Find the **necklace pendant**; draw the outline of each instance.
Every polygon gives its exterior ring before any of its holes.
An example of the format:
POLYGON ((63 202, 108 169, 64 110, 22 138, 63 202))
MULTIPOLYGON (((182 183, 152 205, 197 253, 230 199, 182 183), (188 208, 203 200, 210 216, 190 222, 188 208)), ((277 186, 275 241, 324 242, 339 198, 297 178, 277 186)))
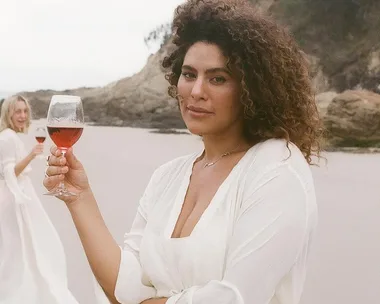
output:
POLYGON ((212 163, 206 163, 204 166, 204 168, 209 167, 215 164, 215 162, 210 162, 212 163))
POLYGON ((216 160, 213 162, 207 163, 202 167, 204 168, 212 166, 216 163, 221 159, 226 156, 230 155, 231 154, 236 150, 238 149, 240 145, 239 144, 236 148, 231 151, 227 152, 226 152, 223 154, 216 160))

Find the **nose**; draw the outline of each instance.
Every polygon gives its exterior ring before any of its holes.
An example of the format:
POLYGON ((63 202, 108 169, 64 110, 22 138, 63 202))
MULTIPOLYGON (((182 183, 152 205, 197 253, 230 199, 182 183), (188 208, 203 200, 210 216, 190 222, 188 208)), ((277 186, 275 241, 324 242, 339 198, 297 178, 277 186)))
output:
POLYGON ((191 92, 191 96, 194 100, 198 101, 199 100, 206 99, 206 96, 204 80, 200 77, 198 77, 194 83, 194 85, 191 92))
POLYGON ((27 113, 21 113, 20 117, 21 115, 21 119, 25 120, 27 117, 27 113))

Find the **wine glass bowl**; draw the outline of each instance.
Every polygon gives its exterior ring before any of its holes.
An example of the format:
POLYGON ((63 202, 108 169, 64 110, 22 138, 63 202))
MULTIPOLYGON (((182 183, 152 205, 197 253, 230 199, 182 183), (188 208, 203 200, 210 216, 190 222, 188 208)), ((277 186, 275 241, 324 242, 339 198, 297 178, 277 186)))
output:
MULTIPOLYGON (((41 126, 36 128, 34 134, 35 137, 37 142, 41 144, 43 144, 45 142, 47 134, 46 128, 41 126)), ((45 159, 44 155, 42 154, 40 154, 36 157, 39 159, 45 159)))
POLYGON ((44 142, 46 138, 46 129, 43 127, 37 127, 35 131, 35 134, 34 134, 37 141, 37 142, 41 143, 45 143, 44 142))

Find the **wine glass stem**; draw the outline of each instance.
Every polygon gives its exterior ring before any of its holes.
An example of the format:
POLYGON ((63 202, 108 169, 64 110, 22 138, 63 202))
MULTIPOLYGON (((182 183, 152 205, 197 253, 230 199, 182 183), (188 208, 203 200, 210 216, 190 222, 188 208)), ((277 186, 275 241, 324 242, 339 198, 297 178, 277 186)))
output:
MULTIPOLYGON (((67 190, 66 189, 64 183, 64 181, 61 181, 59 185, 58 190, 63 191, 67 190)), ((65 149, 61 149, 62 153, 62 156, 65 157, 66 151, 65 149)))

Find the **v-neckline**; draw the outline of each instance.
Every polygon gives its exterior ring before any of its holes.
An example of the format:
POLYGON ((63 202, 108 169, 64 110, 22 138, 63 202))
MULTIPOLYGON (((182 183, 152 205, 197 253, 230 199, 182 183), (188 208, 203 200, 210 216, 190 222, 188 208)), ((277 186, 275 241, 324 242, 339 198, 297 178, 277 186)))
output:
POLYGON ((254 145, 254 146, 247 150, 245 154, 241 158, 232 169, 217 189, 215 193, 211 199, 209 204, 203 212, 199 219, 193 228, 189 236, 174 238, 172 236, 177 222, 184 204, 186 195, 188 191, 193 170, 196 161, 204 152, 204 150, 193 154, 192 158, 190 158, 185 174, 174 201, 173 206, 170 213, 169 220, 166 226, 165 233, 165 238, 171 240, 183 240, 191 238, 196 232, 213 214, 217 207, 218 207, 216 203, 217 199, 224 191, 229 180, 235 175, 237 170, 242 164, 247 157, 247 155, 258 145, 254 145))

